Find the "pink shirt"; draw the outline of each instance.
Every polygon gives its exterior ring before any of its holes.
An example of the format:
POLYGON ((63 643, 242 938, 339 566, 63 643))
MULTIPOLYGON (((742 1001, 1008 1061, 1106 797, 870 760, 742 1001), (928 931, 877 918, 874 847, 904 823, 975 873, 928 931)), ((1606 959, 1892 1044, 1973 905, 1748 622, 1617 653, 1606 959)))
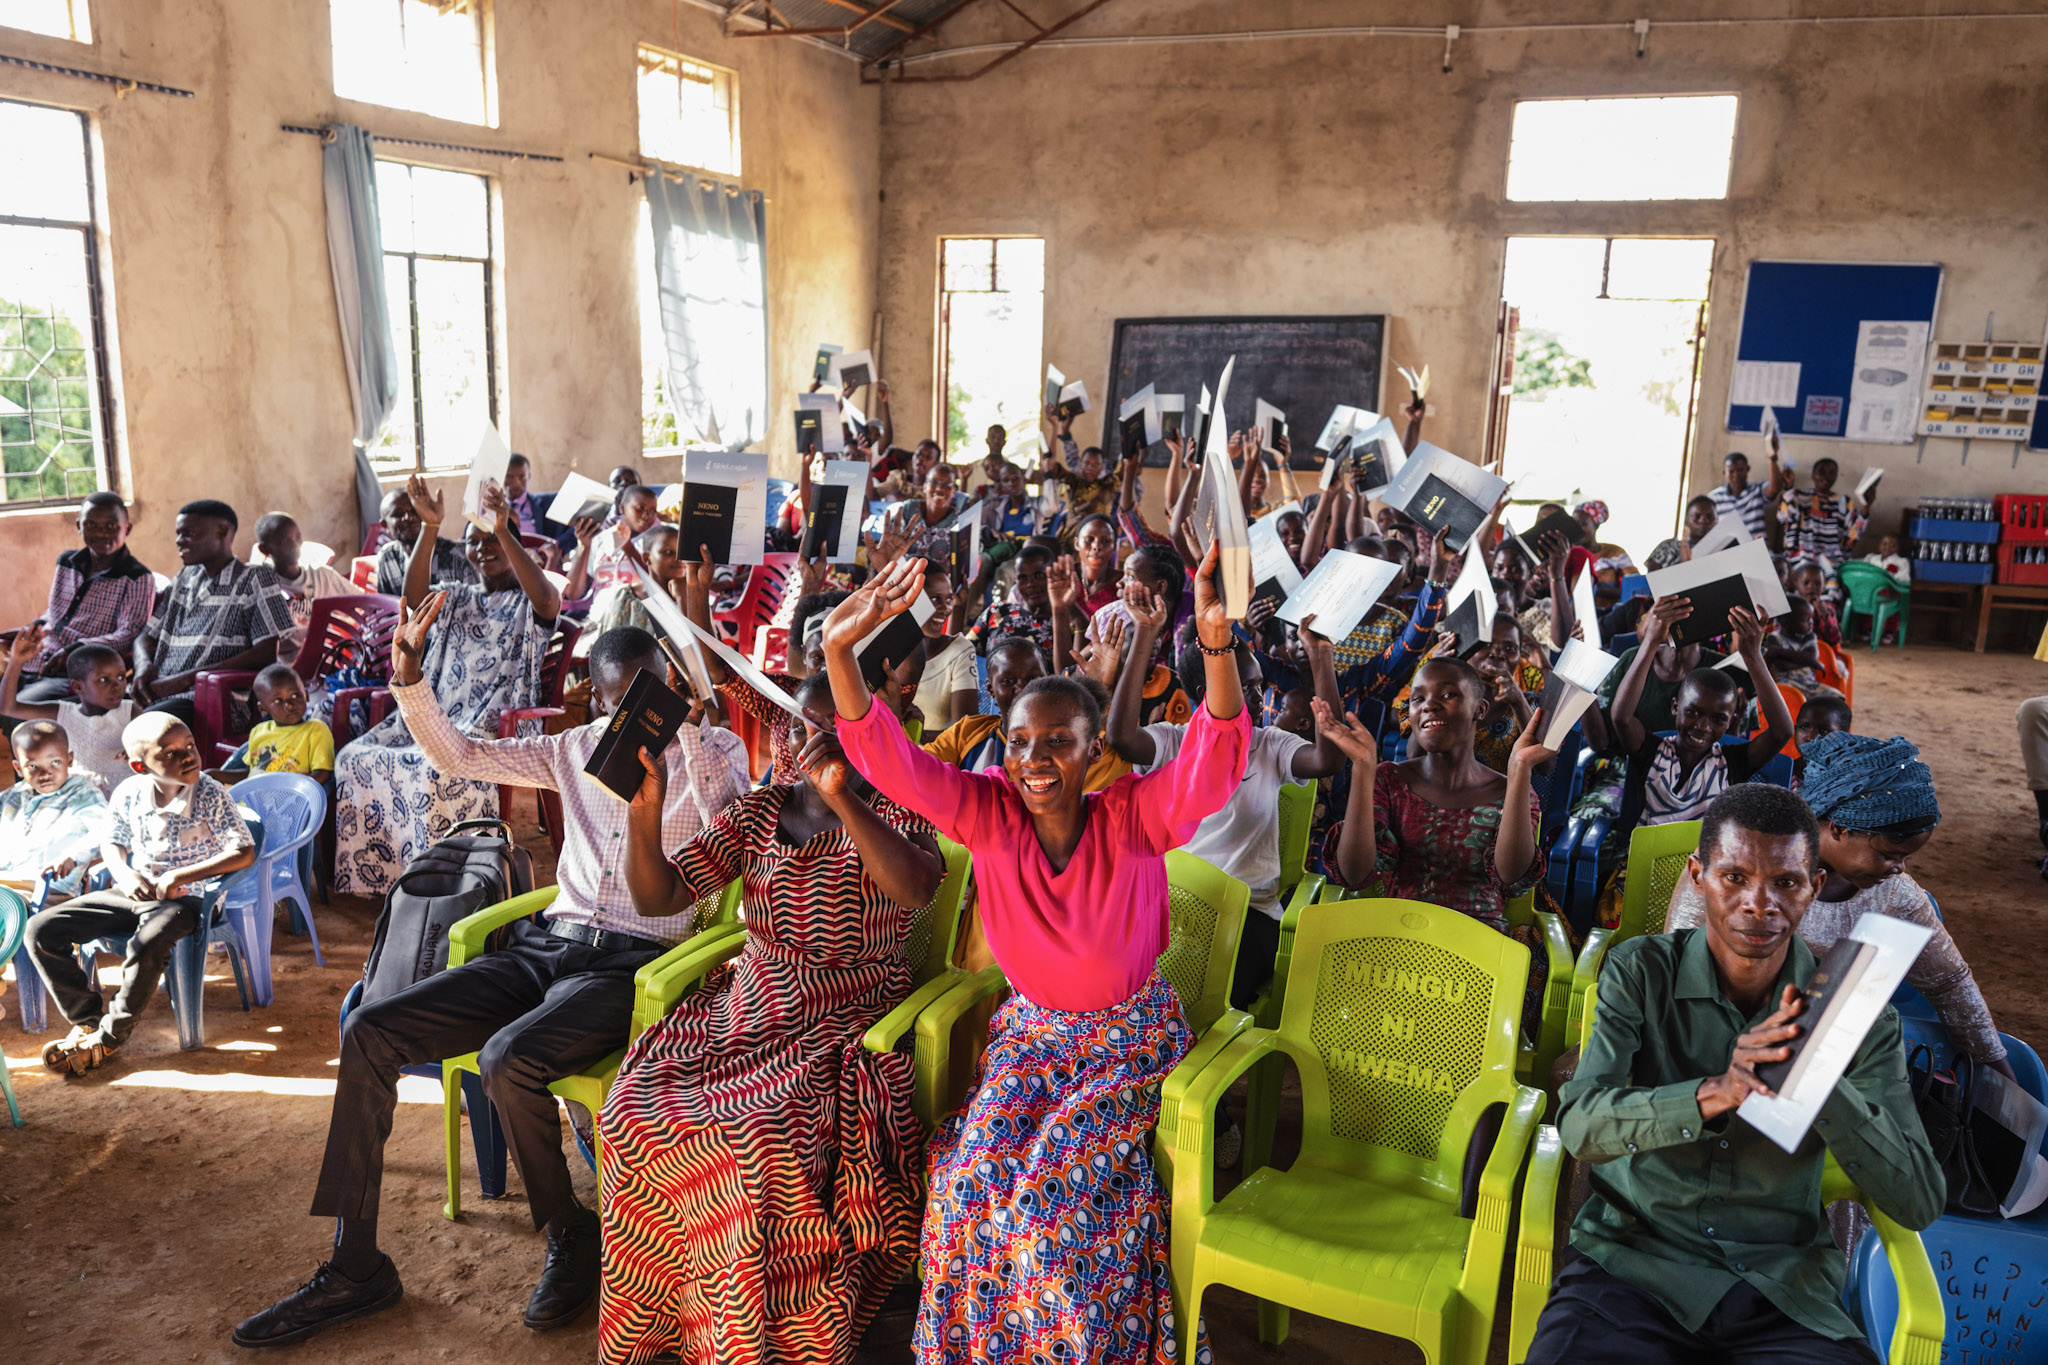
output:
POLYGON ((1056 872, 1041 848, 1021 797, 1001 769, 969 774, 913 746, 888 708, 872 706, 858 722, 839 718, 836 731, 851 762, 885 795, 931 820, 939 832, 972 852, 978 912, 990 950, 1016 990, 1039 1006, 1067 1012, 1099 1011, 1126 1000, 1145 984, 1168 936, 1168 892, 1163 854, 1189 841, 1205 818, 1222 808, 1235 792, 1245 767, 1251 726, 1248 708, 1231 721, 1218 721, 1202 706, 1187 729, 1178 758, 1144 775, 1126 775, 1101 792, 1084 795, 1086 816, 1080 841, 1064 871, 1056 872))

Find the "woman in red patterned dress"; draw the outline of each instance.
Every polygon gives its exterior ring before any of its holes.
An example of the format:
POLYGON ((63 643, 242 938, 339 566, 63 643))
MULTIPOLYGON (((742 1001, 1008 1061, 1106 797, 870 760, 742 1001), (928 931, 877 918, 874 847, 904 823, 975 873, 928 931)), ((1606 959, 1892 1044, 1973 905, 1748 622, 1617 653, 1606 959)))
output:
POLYGON ((793 721, 803 781, 749 791, 670 859, 660 848, 663 768, 653 763, 630 812, 625 875, 643 914, 675 916, 737 876, 743 881, 747 948, 635 1044, 601 1111, 604 1256, 599 1358, 610 1365, 673 1354, 686 1365, 848 1360, 882 1300, 911 1264, 922 1214, 923 1129, 911 1109, 911 1059, 863 1051, 861 1034, 911 991, 903 945, 917 907, 927 904, 942 880, 943 862, 927 823, 874 792, 848 764, 833 733, 832 696, 821 675, 797 693, 808 721, 793 721))

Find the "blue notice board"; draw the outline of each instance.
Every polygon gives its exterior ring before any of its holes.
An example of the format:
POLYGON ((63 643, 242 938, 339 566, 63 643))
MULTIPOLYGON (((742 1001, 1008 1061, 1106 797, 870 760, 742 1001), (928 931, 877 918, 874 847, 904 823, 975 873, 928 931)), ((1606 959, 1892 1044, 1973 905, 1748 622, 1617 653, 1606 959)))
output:
MULTIPOLYGON (((1918 322, 1934 323, 1942 274, 1940 264, 1898 264, 1755 260, 1748 266, 1736 361, 1798 363, 1797 403, 1776 413, 1785 436, 1843 438, 1859 327, 1864 320, 1918 322)), ((1729 403, 1725 428, 1732 432, 1758 432, 1761 428, 1761 406, 1729 403)))

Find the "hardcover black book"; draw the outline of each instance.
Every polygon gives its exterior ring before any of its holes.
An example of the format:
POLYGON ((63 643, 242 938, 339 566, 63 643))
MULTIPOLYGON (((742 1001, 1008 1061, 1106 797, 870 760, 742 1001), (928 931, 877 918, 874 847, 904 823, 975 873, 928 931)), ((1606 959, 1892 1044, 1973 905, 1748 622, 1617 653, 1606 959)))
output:
POLYGON ((1812 1038, 1829 1026, 1832 1012, 1848 997, 1879 950, 1876 945, 1847 936, 1837 941, 1820 961, 1812 977, 1800 991, 1805 1006, 1790 1023, 1797 1033, 1786 1045, 1791 1053, 1784 1061, 1759 1063, 1755 1069, 1758 1078, 1777 1092, 1784 1093, 1797 1079, 1801 1058, 1812 1038))
POLYGON ((1417 492, 1403 511, 1411 518, 1427 528, 1432 534, 1446 527, 1450 528, 1449 544, 1460 551, 1486 519, 1488 512, 1434 474, 1428 474, 1422 479, 1417 492))
POLYGON ((1456 656, 1462 659, 1482 645, 1490 644, 1491 638, 1492 612, 1482 613, 1482 599, 1480 594, 1474 593, 1467 596, 1453 612, 1442 623, 1439 629, 1453 637, 1453 649, 1456 656))
POLYGON ((1351 445, 1349 452, 1353 462, 1355 487, 1359 489, 1382 488, 1391 482, 1393 475, 1383 452, 1375 441, 1351 445))
POLYGON ((1141 455, 1147 449, 1146 434, 1146 414, 1143 408, 1123 418, 1119 425, 1121 436, 1121 455, 1125 458, 1141 455))
POLYGON ((1545 515, 1519 537, 1532 557, 1539 563, 1543 560, 1542 543, 1548 535, 1554 533, 1562 536, 1568 546, 1581 544, 1585 539, 1583 529, 1576 519, 1562 511, 1554 511, 1545 515))
POLYGON ((1162 440, 1178 437, 1182 432, 1185 413, 1183 409, 1163 410, 1161 414, 1162 440))
POLYGON ((822 417, 819 409, 800 409, 795 414, 795 426, 798 454, 803 457, 815 450, 823 450, 822 417))
POLYGON ((1680 594, 1690 602, 1692 613, 1672 626, 1670 639, 1677 648, 1714 638, 1730 632, 1730 609, 1738 607, 1754 610, 1746 579, 1740 574, 1733 575, 1687 589, 1680 594))
POLYGON ((1059 402, 1055 410, 1058 416, 1071 422, 1088 410, 1085 403, 1078 395, 1059 402))
POLYGON ((611 718, 583 770, 620 799, 630 801, 642 784, 645 775, 640 753, 661 754, 687 719, 690 702, 672 690, 655 672, 643 668, 635 677, 611 718))
POLYGON ((814 379, 821 383, 828 379, 832 362, 835 356, 840 353, 838 348, 821 346, 816 353, 814 364, 814 379))
POLYGON ((700 484, 686 485, 681 517, 679 542, 685 551, 683 557, 695 561, 699 546, 708 547, 714 564, 724 564, 730 561, 738 490, 728 485, 700 484))
POLYGON ((814 482, 811 489, 812 506, 807 510, 805 529, 800 548, 800 557, 807 561, 822 555, 830 555, 839 542, 849 488, 843 484, 828 484, 814 482))
POLYGON ((842 363, 839 377, 843 388, 859 388, 868 386, 872 381, 872 372, 868 364, 857 362, 850 365, 842 363))
POLYGON ((923 639, 923 629, 913 613, 905 611, 890 619, 858 654, 857 659, 865 682, 871 690, 879 687, 889 666, 898 665, 920 646, 923 639))
POLYGON ((1278 577, 1271 577, 1255 585, 1250 601, 1268 600, 1274 603, 1276 608, 1285 603, 1288 593, 1278 577))

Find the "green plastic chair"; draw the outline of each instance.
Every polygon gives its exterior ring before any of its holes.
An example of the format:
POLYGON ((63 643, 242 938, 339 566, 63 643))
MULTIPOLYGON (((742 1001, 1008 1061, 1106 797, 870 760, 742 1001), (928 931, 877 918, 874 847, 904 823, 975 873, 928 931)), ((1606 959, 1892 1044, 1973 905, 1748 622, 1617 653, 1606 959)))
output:
POLYGON ((1278 846, 1281 871, 1279 883, 1281 901, 1291 901, 1293 890, 1307 877, 1306 862, 1312 827, 1318 784, 1311 782, 1285 783, 1280 789, 1278 804, 1278 846))
MULTIPOLYGON (((1898 1289, 1900 1309, 1888 1350, 1889 1365, 1941 1365, 1948 1310, 1921 1237, 1881 1212, 1862 1193, 1830 1153, 1826 1156, 1820 1191, 1821 1208, 1843 1199, 1859 1203, 1867 1212, 1885 1250, 1898 1289)), ((1508 1360, 1510 1365, 1526 1362, 1540 1315, 1553 1287, 1559 1232, 1557 1198, 1565 1154, 1558 1127, 1548 1124, 1540 1126, 1524 1181, 1511 1300, 1508 1360)), ((1582 1044, 1597 1004, 1597 990, 1588 988, 1582 1031, 1574 1036, 1582 1044)))
POLYGON ((1619 921, 1615 929, 1595 928, 1588 935, 1571 975, 1571 995, 1565 1036, 1575 1041, 1584 1035, 1588 993, 1609 948, 1635 936, 1662 932, 1673 891, 1700 839, 1701 821, 1639 826, 1630 835, 1628 859, 1623 878, 1623 903, 1619 921))
MULTIPOLYGON (((629 1028, 628 1047, 648 1028, 665 1016, 709 967, 689 975, 688 966, 713 955, 723 944, 743 944, 744 930, 736 919, 742 885, 736 879, 718 892, 700 899, 695 906, 696 934, 639 969, 635 975, 635 1004, 629 1028)), ((448 966, 452 969, 487 951, 488 935, 518 920, 529 918, 551 904, 560 888, 550 886, 510 899, 457 922, 450 928, 448 966)), ((460 1217, 462 1073, 481 1074, 477 1052, 443 1061, 445 1162, 447 1189, 444 1217, 452 1221, 460 1217)), ((626 1055, 622 1048, 585 1071, 550 1083, 550 1093, 585 1107, 593 1117, 592 1140, 593 1157, 602 1160, 595 1119, 626 1055)))
MULTIPOLYGON (((971 870, 971 855, 966 848, 941 837, 938 841, 945 863, 945 875, 932 901, 915 916, 906 950, 913 976, 913 991, 905 1000, 873 1025, 863 1037, 863 1047, 874 1053, 892 1053, 908 1039, 915 1046, 914 1027, 921 1014, 968 974, 953 965, 962 905, 971 870)), ((915 1067, 913 1109, 928 1126, 934 1123, 935 1079, 921 1064, 915 1067)))
POLYGON ((1185 1089, 1170 1123, 1162 1107, 1161 1142, 1173 1150, 1172 1281, 1183 1358, 1189 1358, 1205 1288, 1222 1283, 1261 1298, 1260 1337, 1268 1346, 1284 1342, 1292 1307, 1415 1342, 1428 1360, 1478 1365, 1485 1357, 1500 1285, 1515 1183, 1542 1111, 1543 1094, 1514 1080, 1519 1024, 1530 956, 1523 945, 1464 915, 1420 902, 1384 899, 1317 904, 1300 917, 1280 1028, 1241 1030, 1185 1089), (1290 1170, 1255 1170, 1219 1201, 1214 1194, 1215 1107, 1224 1090, 1252 1066, 1278 1052, 1293 1060, 1301 1075, 1304 1117, 1302 1150, 1290 1170), (1464 1187, 1467 1149, 1495 1111, 1502 1118, 1475 1186, 1464 1187))
POLYGON ((1576 967, 1569 931, 1559 914, 1536 910, 1533 889, 1509 901, 1504 909, 1510 926, 1534 926, 1541 929, 1548 965, 1538 1033, 1534 1039, 1525 1039, 1517 1054, 1517 1080, 1540 1088, 1546 1088, 1551 1067, 1567 1046, 1570 999, 1574 984, 1576 967))
MULTIPOLYGON (((21 944, 28 916, 26 903, 20 894, 10 888, 0 887, 0 964, 14 959, 21 944)), ((13 1126, 20 1127, 24 1124, 13 1090, 5 1058, 0 1058, 0 1094, 4 1094, 13 1126)), ((39 972, 29 971, 17 980, 17 1002, 25 999, 30 991, 42 991, 43 983, 39 972)))
POLYGON ((1911 592, 1909 585, 1900 583, 1880 566, 1852 560, 1839 565, 1838 574, 1848 599, 1840 624, 1846 638, 1851 619, 1858 615, 1870 616, 1870 642, 1873 653, 1879 649, 1885 621, 1895 616, 1898 621, 1897 648, 1904 650, 1909 629, 1911 592))
MULTIPOLYGON (((1203 860, 1178 850, 1164 855, 1169 883, 1169 941, 1157 961, 1158 970, 1174 987, 1197 1042, 1163 1084, 1161 1133, 1167 1128, 1167 1107, 1234 1034, 1252 1025, 1252 1015, 1228 1008, 1228 995, 1248 904, 1248 887, 1203 860)), ((951 1076, 953 1033, 963 1014, 1009 985, 1000 967, 992 966, 959 979, 916 1018, 916 1063, 921 1091, 931 1096, 932 1123, 960 1108, 968 1097, 951 1076)), ((1166 1156, 1155 1142, 1155 1161, 1166 1156)))

